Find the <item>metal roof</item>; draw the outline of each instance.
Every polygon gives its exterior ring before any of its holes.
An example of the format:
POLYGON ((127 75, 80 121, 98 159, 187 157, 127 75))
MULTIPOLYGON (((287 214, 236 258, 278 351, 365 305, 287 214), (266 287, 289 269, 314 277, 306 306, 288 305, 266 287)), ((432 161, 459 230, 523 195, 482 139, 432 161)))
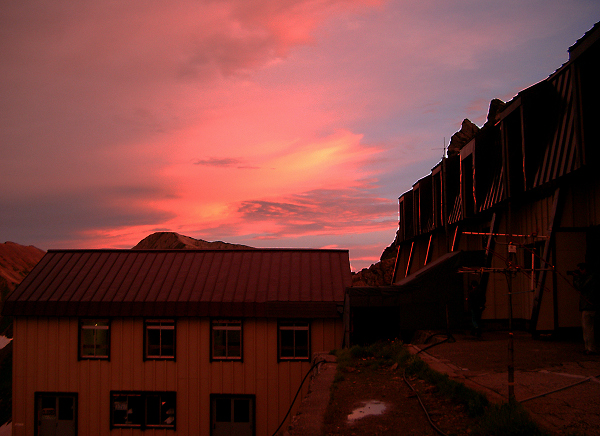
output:
POLYGON ((352 284, 348 250, 272 249, 251 250, 50 250, 25 279, 6 299, 2 314, 10 316, 217 316, 316 317, 337 317, 337 306, 343 304, 345 289, 352 284))

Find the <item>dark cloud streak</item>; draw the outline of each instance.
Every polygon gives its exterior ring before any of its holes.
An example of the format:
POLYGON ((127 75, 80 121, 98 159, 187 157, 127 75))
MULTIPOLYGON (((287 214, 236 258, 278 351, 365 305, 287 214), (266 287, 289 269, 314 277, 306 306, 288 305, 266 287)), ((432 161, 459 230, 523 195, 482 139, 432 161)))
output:
POLYGON ((195 165, 215 167, 229 168, 246 169, 260 169, 257 166, 243 165, 241 160, 233 158, 210 158, 206 159, 200 159, 192 163, 195 165))
POLYGON ((287 197, 283 201, 251 200, 243 202, 238 209, 242 220, 255 222, 266 221, 276 221, 280 227, 280 231, 267 233, 257 238, 274 238, 286 235, 304 235, 308 233, 338 233, 352 231, 359 232, 383 226, 395 227, 398 219, 392 218, 397 211, 396 202, 386 199, 374 197, 367 189, 348 188, 340 190, 319 189, 287 197))

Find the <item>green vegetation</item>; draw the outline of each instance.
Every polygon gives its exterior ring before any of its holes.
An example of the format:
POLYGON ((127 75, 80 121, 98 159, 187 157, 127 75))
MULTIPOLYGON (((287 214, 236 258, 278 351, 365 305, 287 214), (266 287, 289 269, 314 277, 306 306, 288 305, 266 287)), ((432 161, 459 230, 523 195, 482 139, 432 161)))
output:
POLYGON ((355 365, 355 359, 372 359, 371 363, 372 367, 398 365, 399 369, 404 369, 407 376, 415 376, 437 387, 438 394, 464 405, 468 414, 476 419, 478 423, 477 427, 472 429, 472 435, 509 436, 543 436, 548 434, 536 425, 522 406, 516 402, 511 402, 498 405, 489 403, 486 396, 467 387, 463 384, 451 379, 446 375, 433 370, 421 359, 417 356, 410 354, 400 341, 380 342, 366 346, 354 346, 348 349, 336 350, 333 354, 337 355, 338 371, 332 389, 336 389, 334 385, 344 379, 343 373, 346 368, 355 365))
POLYGON ((441 394, 461 404, 465 405, 467 413, 472 417, 478 417, 484 415, 489 405, 489 401, 485 395, 468 388, 463 384, 451 379, 446 375, 433 370, 421 359, 417 356, 411 356, 406 367, 406 371, 407 375, 414 375, 436 386, 441 394))

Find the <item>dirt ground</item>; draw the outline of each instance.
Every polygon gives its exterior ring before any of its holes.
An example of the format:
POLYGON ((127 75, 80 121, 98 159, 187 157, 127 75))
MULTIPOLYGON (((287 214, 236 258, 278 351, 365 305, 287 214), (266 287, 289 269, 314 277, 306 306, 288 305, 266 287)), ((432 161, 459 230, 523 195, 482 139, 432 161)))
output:
MULTIPOLYGON (((332 399, 325 415, 324 430, 323 434, 327 436, 339 436, 362 435, 367 436, 382 435, 435 435, 439 434, 430 425, 417 397, 405 382, 402 368, 380 367, 370 359, 360 361, 356 366, 347 368, 343 373, 343 380, 338 382, 332 392, 332 399), (352 421, 348 419, 351 414, 373 400, 383 403, 386 407, 380 415, 365 415, 352 421)), ((435 425, 448 435, 470 435, 469 427, 476 423, 466 413, 463 406, 454 403, 436 394, 435 388, 418 379, 408 379, 409 383, 417 390, 435 425)))

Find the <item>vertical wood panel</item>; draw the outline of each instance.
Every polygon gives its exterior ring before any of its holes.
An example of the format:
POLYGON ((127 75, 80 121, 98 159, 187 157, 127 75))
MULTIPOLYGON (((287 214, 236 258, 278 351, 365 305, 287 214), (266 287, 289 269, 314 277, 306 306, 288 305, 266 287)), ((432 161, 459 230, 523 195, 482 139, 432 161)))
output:
POLYGON ((264 339, 266 348, 265 352, 266 360, 265 364, 267 377, 267 389, 264 394, 263 398, 267 405, 267 416, 264 416, 264 408, 262 415, 262 420, 266 420, 267 424, 267 429, 276 428, 280 414, 279 407, 278 373, 277 352, 277 335, 276 328, 269 329, 268 324, 272 325, 275 321, 270 319, 268 323, 262 323, 261 327, 264 331, 264 339))
POLYGON ((256 434, 267 434, 267 428, 269 428, 268 417, 276 413, 276 409, 266 401, 269 395, 268 349, 268 341, 266 325, 266 320, 262 318, 253 321, 254 326, 253 330, 254 334, 254 354, 251 350, 247 350, 246 356, 250 355, 254 361, 255 369, 256 414, 256 434))
POLYGON ((28 319, 18 318, 14 318, 13 323, 13 383, 12 388, 13 408, 13 434, 16 436, 24 435, 27 429, 26 422, 26 401, 22 400, 26 398, 26 382, 28 371, 30 368, 30 364, 27 360, 27 327, 32 324, 28 319), (18 427, 14 425, 16 423, 23 424, 23 427, 18 427))
POLYGON ((297 365, 297 362, 284 361, 279 363, 276 371, 277 375, 277 385, 272 388, 279 390, 278 391, 278 409, 277 418, 278 424, 283 417, 287 409, 291 399, 290 396, 290 387, 291 365, 297 365))
POLYGON ((210 320, 206 318, 202 318, 197 322, 198 338, 198 351, 200 371, 199 377, 200 381, 198 393, 200 397, 199 412, 200 419, 199 421, 201 434, 208 435, 210 430, 210 391, 211 376, 209 356, 208 352, 210 344, 209 337, 210 320))
POLYGON ((246 394, 254 394, 258 389, 257 377, 259 376, 256 370, 256 363, 258 352, 256 340, 256 320, 244 320, 243 325, 243 355, 244 386, 243 391, 246 394))
MULTIPOLYGON (((287 411, 303 377, 310 367, 310 362, 277 362, 277 319, 244 319, 244 362, 209 362, 209 334, 210 324, 208 318, 178 320, 177 361, 142 361, 143 319, 113 319, 111 323, 111 361, 77 360, 78 319, 32 318, 15 320, 15 359, 23 361, 25 365, 15 365, 15 385, 13 389, 15 400, 15 422, 24 422, 24 427, 15 427, 15 434, 33 435, 34 428, 33 403, 35 391, 78 392, 79 436, 110 434, 110 390, 175 390, 177 394, 177 434, 196 434, 208 436, 210 432, 210 393, 251 394, 256 396, 256 434, 270 434, 277 427, 287 411)), ((311 347, 313 352, 328 351, 337 347, 343 336, 342 320, 314 320, 311 325, 311 347)), ((168 435, 174 433, 164 430, 112 430, 114 434, 168 435)), ((308 391, 307 384, 299 395, 300 400, 308 391)), ((298 409, 299 400, 292 410, 298 409)))

